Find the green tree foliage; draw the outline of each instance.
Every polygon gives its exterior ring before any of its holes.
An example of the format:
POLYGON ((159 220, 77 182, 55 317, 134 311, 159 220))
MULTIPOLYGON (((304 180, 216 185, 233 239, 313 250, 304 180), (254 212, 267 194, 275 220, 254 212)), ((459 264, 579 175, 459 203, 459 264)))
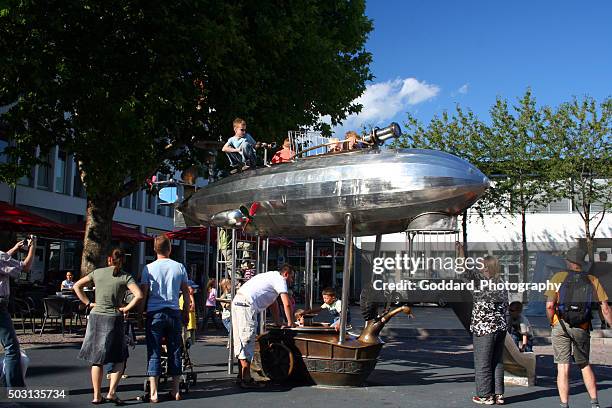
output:
POLYGON ((521 221, 521 261, 523 280, 528 281, 528 262, 529 258, 526 234, 527 215, 529 211, 548 205, 556 197, 557 183, 551 175, 552 165, 551 157, 546 155, 545 136, 546 130, 542 110, 538 108, 529 88, 511 111, 505 100, 498 98, 491 110, 490 140, 491 146, 490 152, 496 173, 502 176, 495 179, 496 199, 496 206, 509 215, 519 216, 521 221))
MULTIPOLYGON (((480 168, 485 174, 491 163, 490 152, 486 147, 487 139, 483 136, 488 133, 488 129, 475 115, 472 111, 456 106, 455 111, 452 115, 445 111, 439 116, 435 116, 426 127, 410 114, 405 125, 405 133, 392 146, 397 147, 421 148, 439 150, 461 157, 480 168)), ((493 209, 492 202, 492 188, 472 207, 481 215, 493 209)), ((463 229, 463 239, 466 252, 468 247, 467 236, 468 213, 466 209, 462 215, 463 229)))
POLYGON ((155 1, 112 0, 100 2, 86 0, 42 3, 30 0, 2 2, 0 16, 0 106, 11 106, 2 119, 14 144, 5 152, 11 160, 0 168, 0 181, 12 183, 40 161, 32 154, 39 147, 42 155, 56 144, 75 155, 82 180, 87 192, 87 224, 82 269, 87 272, 102 262, 110 240, 111 222, 117 201, 142 186, 146 177, 170 164, 180 169, 194 163, 195 150, 189 148, 195 140, 217 140, 231 136, 233 117, 240 116, 248 121, 250 132, 263 141, 281 140, 286 129, 316 124, 320 117, 328 115, 333 125, 361 108, 352 101, 365 90, 365 82, 371 78, 369 67, 371 55, 363 49, 372 24, 364 15, 365 1, 334 0, 304 1, 155 1))
POLYGON ((560 181, 559 196, 571 199, 573 207, 579 214, 584 224, 584 230, 589 256, 593 259, 594 248, 593 243, 596 233, 606 214, 612 206, 612 99, 608 98, 599 104, 591 97, 586 97, 581 100, 574 98, 573 102, 565 103, 556 109, 546 108, 545 113, 548 128, 546 145, 553 160, 553 177, 560 181))

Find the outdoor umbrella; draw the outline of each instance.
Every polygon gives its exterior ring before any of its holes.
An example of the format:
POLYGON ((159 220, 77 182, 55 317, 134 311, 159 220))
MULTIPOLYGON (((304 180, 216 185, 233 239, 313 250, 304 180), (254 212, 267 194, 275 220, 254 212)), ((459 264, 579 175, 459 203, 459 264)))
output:
POLYGON ((26 233, 31 233, 41 235, 48 237, 62 237, 68 235, 72 235, 76 232, 69 226, 59 223, 19 208, 10 205, 4 202, 0 202, 0 228, 6 231, 26 233))
MULTIPOLYGON (((171 239, 195 241, 203 244, 206 240, 206 235, 207 227, 201 226, 197 227, 188 227, 166 233, 166 236, 171 239)), ((296 243, 284 237, 274 237, 270 239, 270 246, 281 246, 290 247, 296 243)), ((211 242, 216 242, 216 228, 211 228, 211 242)))
MULTIPOLYGON (((165 234, 169 239, 183 240, 194 241, 202 244, 206 242, 207 227, 188 227, 172 231, 165 234)), ((216 242, 216 228, 211 228, 211 242, 216 242)))
MULTIPOLYGON (((153 240, 153 237, 142 233, 137 230, 138 229, 128 227, 118 222, 114 221, 112 223, 112 239, 115 240, 125 242, 133 242, 131 243, 149 241, 153 240)), ((84 239, 85 225, 84 221, 79 223, 70 225, 76 232, 75 236, 77 236, 81 239, 84 239)))

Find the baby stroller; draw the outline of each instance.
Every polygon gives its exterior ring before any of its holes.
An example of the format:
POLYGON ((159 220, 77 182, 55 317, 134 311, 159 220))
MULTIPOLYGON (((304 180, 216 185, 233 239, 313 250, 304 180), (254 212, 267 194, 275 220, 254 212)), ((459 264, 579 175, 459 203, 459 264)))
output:
MULTIPOLYGON (((189 354, 189 349, 192 344, 183 337, 181 347, 181 361, 182 373, 180 377, 179 391, 183 393, 188 393, 191 386, 194 386, 197 382, 197 374, 194 370, 189 354)), ((170 377, 168 374, 168 363, 167 342, 166 338, 162 338, 161 363, 161 373, 159 381, 160 385, 166 383, 170 377)), ((150 386, 148 376, 144 382, 144 395, 137 399, 144 402, 148 402, 150 398, 150 386)))

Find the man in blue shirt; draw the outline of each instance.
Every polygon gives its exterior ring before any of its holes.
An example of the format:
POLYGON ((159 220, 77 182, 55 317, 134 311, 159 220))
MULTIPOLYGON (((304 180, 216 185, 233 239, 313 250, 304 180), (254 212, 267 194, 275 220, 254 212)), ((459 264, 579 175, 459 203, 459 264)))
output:
POLYGON ((223 147, 222 151, 226 153, 230 162, 230 166, 233 167, 232 174, 236 173, 240 169, 244 171, 256 167, 256 155, 255 151, 257 144, 251 135, 246 133, 246 121, 240 118, 236 118, 233 122, 233 126, 235 134, 231 137, 223 147))
POLYGON ((171 247, 170 240, 164 235, 155 237, 154 248, 157 255, 157 260, 145 266, 141 279, 141 285, 147 299, 147 316, 146 329, 148 364, 147 372, 150 384, 150 402, 158 402, 158 382, 161 371, 161 354, 162 338, 167 338, 168 375, 173 376, 172 399, 181 400, 179 387, 181 371, 181 352, 182 318, 179 306, 179 299, 181 291, 185 299, 189 298, 189 311, 195 310, 195 304, 193 293, 189 288, 186 269, 182 264, 170 259, 171 247))

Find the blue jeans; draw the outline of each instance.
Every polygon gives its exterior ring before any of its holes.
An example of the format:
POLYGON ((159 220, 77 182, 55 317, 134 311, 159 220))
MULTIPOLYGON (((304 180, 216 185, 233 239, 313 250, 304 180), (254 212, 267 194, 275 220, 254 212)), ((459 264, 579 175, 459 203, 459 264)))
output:
POLYGON ((167 356, 168 370, 167 375, 172 376, 179 376, 182 372, 181 362, 182 334, 182 320, 180 311, 167 308, 160 310, 151 312, 147 312, 146 332, 148 365, 147 372, 147 376, 159 376, 162 374, 161 369, 161 356, 162 338, 166 339, 167 356))
POLYGON ((230 162, 230 167, 236 167, 244 165, 248 165, 254 167, 256 166, 256 154, 254 146, 245 141, 238 148, 239 152, 231 152, 226 154, 230 162))
POLYGON ((1 303, 0 306, 0 343, 4 348, 5 352, 4 361, 5 381, 7 387, 25 387, 21 367, 21 354, 18 339, 5 303, 1 303))
POLYGON ((220 328, 220 327, 216 318, 216 308, 213 306, 206 306, 205 309, 206 309, 204 318, 202 328, 205 332, 207 330, 208 322, 209 319, 211 319, 216 328, 220 328))
POLYGON ((229 333, 230 333, 232 329, 231 322, 231 318, 225 318, 227 319, 222 319, 222 322, 224 326, 228 332, 229 333))
MULTIPOLYGON (((520 350, 520 346, 522 343, 522 334, 514 332, 510 332, 510 334, 514 342, 520 350)), ((533 337, 529 336, 527 341, 527 345, 523 351, 526 352, 533 352, 533 337)))

